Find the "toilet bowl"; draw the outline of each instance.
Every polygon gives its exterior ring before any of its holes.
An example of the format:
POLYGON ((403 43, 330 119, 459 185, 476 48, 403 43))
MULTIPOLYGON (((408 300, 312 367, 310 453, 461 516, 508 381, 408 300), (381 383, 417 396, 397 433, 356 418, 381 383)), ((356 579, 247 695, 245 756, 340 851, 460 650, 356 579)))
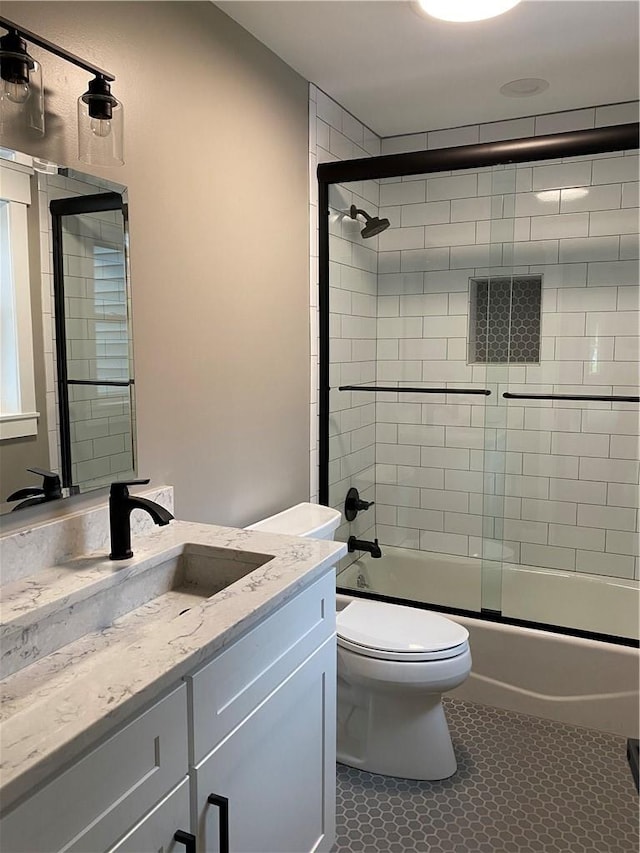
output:
POLYGON ((356 600, 337 614, 338 672, 338 760, 348 765, 379 774, 419 780, 434 780, 447 778, 455 773, 457 764, 442 704, 442 694, 460 685, 470 673, 471 661, 467 630, 456 622, 434 613, 416 608, 367 600, 356 600))
MULTIPOLYGON (((427 610, 358 598, 337 614, 338 687, 337 758, 339 762, 363 770, 384 775, 421 780, 445 779, 455 773, 457 764, 442 703, 442 694, 460 685, 470 674, 471 662, 467 629, 452 620, 427 610)), ((332 539, 341 519, 341 513, 331 508, 312 504, 299 505, 251 525, 246 529, 332 539)))

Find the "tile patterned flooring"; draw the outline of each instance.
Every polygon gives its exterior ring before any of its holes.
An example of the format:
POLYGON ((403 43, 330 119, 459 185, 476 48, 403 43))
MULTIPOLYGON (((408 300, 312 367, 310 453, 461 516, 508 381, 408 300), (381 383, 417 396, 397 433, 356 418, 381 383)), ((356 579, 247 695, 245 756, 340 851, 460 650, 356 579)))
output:
POLYGON ((626 739, 486 706, 449 699, 444 702, 458 762, 458 772, 450 779, 437 782, 418 782, 381 776, 338 765, 338 805, 336 853, 502 853, 636 853, 639 849, 638 797, 626 758, 626 739))

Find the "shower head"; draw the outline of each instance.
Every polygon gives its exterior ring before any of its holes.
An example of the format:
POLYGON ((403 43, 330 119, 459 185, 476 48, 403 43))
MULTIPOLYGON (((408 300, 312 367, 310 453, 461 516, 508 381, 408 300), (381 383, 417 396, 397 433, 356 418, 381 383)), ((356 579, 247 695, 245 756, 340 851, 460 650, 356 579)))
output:
POLYGON ((354 205, 350 206, 350 217, 355 220, 359 214, 365 218, 366 223, 361 232, 362 239, 366 239, 375 236, 388 228, 390 224, 389 220, 385 218, 381 219, 377 217, 372 217, 363 210, 358 208, 354 205))

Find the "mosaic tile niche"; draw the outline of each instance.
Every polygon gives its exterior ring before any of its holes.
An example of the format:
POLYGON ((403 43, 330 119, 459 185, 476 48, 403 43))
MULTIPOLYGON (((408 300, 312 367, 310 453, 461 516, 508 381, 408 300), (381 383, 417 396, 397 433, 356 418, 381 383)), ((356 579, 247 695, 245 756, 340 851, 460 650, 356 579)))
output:
POLYGON ((540 276, 501 277, 470 279, 469 352, 469 363, 538 363, 540 359, 540 337, 542 280, 540 276))

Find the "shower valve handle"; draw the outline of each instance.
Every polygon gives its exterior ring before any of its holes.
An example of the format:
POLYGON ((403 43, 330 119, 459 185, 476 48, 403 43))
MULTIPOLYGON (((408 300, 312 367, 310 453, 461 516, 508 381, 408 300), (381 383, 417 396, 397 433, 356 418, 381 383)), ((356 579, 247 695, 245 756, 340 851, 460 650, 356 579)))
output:
POLYGON ((374 503, 373 501, 368 502, 360 498, 358 490, 354 487, 349 489, 346 497, 344 510, 347 521, 353 521, 359 512, 368 510, 374 503))

